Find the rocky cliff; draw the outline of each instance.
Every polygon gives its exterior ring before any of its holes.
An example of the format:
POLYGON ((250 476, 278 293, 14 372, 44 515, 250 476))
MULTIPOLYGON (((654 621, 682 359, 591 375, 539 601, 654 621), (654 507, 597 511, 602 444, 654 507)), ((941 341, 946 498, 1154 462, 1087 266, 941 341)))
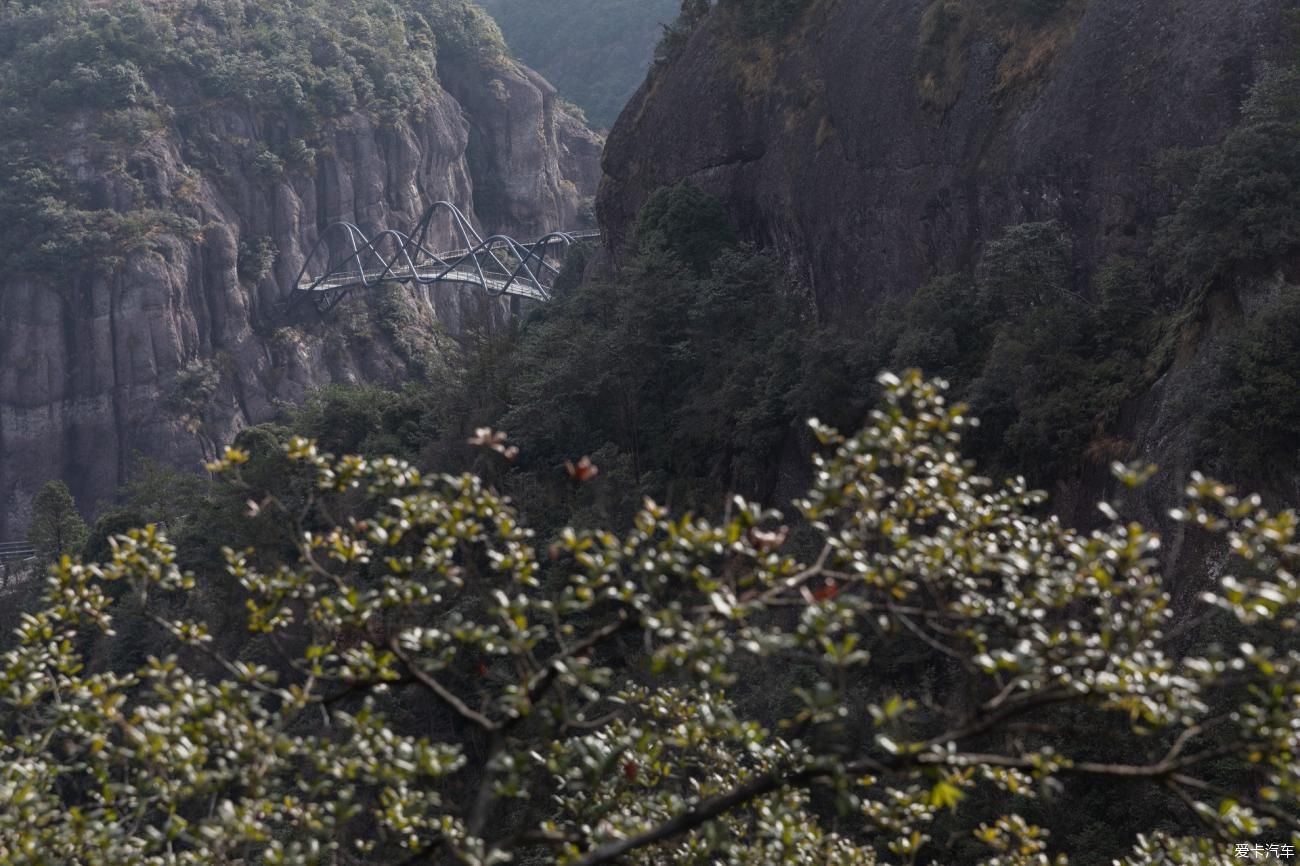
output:
MULTIPOLYGON (((38 142, 53 169, 71 176, 92 214, 152 213, 156 224, 119 256, 65 259, 58 270, 8 267, 0 276, 0 538, 21 537, 33 494, 49 478, 65 478, 85 510, 94 510, 125 480, 137 454, 196 469, 240 428, 272 417, 279 402, 294 401, 321 384, 362 380, 394 384, 412 375, 435 375, 443 335, 471 326, 489 326, 510 313, 508 307, 469 289, 400 290, 353 298, 326 321, 286 316, 281 304, 319 230, 337 219, 351 220, 366 230, 410 226, 435 199, 455 201, 484 229, 528 235, 570 226, 584 198, 594 195, 601 141, 559 107, 553 89, 537 75, 500 56, 467 56, 439 65, 438 83, 412 112, 382 121, 363 107, 332 120, 312 132, 313 148, 290 164, 267 155, 284 152, 305 136, 290 115, 255 110, 236 101, 202 99, 192 81, 168 76, 150 82, 170 108, 161 124, 127 148, 106 144, 95 127, 103 117, 88 111, 66 139, 38 142)), ((458 246, 447 225, 432 240, 458 246)), ((58 257, 58 236, 40 239, 58 257)))
POLYGON ((761 39, 736 34, 739 3, 723 3, 697 28, 676 59, 654 71, 610 132, 598 209, 612 241, 618 243, 644 199, 657 187, 686 179, 725 198, 748 236, 786 252, 812 285, 825 317, 859 314, 884 294, 909 292, 936 272, 969 265, 979 248, 1005 225, 1055 218, 1068 227, 1083 269, 1141 240, 1165 204, 1151 173, 1155 157, 1166 148, 1215 142, 1231 126, 1247 89, 1264 63, 1280 53, 1288 0, 1244 0, 1227 4, 1202 0, 1082 0, 1038 4, 960 0, 815 0, 787 33, 761 39), (1033 5, 1052 9, 1043 17, 1006 11, 1033 5))
MULTIPOLYGON (((1227 4, 1202 0, 1046 0, 1038 2, 963 0, 810 0, 784 30, 757 35, 744 24, 750 5, 722 0, 681 41, 675 57, 654 70, 610 133, 597 209, 614 248, 627 238, 637 211, 656 188, 685 180, 723 198, 745 236, 782 252, 815 297, 820 318, 868 341, 877 332, 870 321, 885 299, 904 299, 937 274, 969 273, 1007 226, 1054 221, 1064 228, 1072 254, 1074 290, 1099 302, 1094 276, 1115 255, 1146 260, 1162 218, 1178 206, 1177 194, 1157 176, 1156 165, 1175 149, 1217 144, 1241 122, 1241 104, 1266 69, 1293 61, 1292 0, 1246 0, 1227 4)), ((1163 357, 1123 362, 1139 370, 1101 402, 1111 418, 1056 486, 1054 504, 1074 522, 1098 519, 1091 503, 1113 493, 1106 467, 1111 459, 1147 459, 1164 467, 1129 512, 1168 531, 1170 560, 1202 564, 1209 553, 1166 519, 1187 475, 1205 459, 1194 441, 1242 322, 1300 283, 1294 262, 1217 275, 1209 289, 1164 288, 1162 338, 1169 350, 1163 357)), ((1295 475, 1280 471, 1234 474, 1251 487, 1294 502, 1295 475)), ((1018 373, 983 371, 984 380, 1007 392, 1035 374, 1032 357, 1018 373)), ((1229 220, 1232 196, 1244 208, 1254 191, 1227 183, 1220 216, 1229 220)), ((1271 168, 1274 189, 1285 190, 1294 155, 1271 168)), ((1066 387, 1055 405, 1069 408, 1073 398, 1066 387)), ((845 394, 864 385, 845 382, 845 394)))

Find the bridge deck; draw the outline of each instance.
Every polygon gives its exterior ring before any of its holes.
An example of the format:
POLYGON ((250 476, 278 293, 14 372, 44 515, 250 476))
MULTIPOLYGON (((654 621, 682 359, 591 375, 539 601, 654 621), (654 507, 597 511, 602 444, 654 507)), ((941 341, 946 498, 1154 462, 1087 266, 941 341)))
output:
POLYGON ((509 277, 485 273, 481 281, 476 270, 464 267, 445 272, 445 266, 425 265, 413 269, 405 266, 393 269, 385 276, 381 270, 360 271, 332 276, 318 283, 306 279, 299 283, 298 291, 326 292, 357 285, 373 285, 380 282, 408 282, 417 279, 423 282, 456 282, 481 286, 493 292, 545 301, 547 296, 520 277, 509 284, 509 277))

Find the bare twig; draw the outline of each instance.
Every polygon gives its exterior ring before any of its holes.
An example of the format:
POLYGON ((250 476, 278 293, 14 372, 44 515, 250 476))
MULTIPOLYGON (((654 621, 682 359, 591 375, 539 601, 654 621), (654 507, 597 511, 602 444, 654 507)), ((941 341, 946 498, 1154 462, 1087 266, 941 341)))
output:
MULTIPOLYGON (((583 655, 617 634, 638 625, 639 620, 620 611, 620 617, 592 633, 588 637, 564 650, 549 659, 544 668, 532 677, 526 685, 530 705, 534 704, 542 698, 558 676, 566 660, 583 655)), ((521 714, 503 722, 502 729, 508 731, 519 724, 525 717, 521 714)))
POLYGON ((890 609, 898 621, 930 647, 955 660, 967 671, 975 671, 975 667, 968 657, 963 655, 935 639, 914 623, 905 615, 895 612, 891 605, 890 609))
POLYGON ((499 724, 471 708, 458 697, 434 678, 419 668, 410 657, 406 656, 395 637, 389 640, 389 648, 394 654, 409 670, 411 677, 433 693, 463 718, 488 732, 494 732, 501 728, 499 724))

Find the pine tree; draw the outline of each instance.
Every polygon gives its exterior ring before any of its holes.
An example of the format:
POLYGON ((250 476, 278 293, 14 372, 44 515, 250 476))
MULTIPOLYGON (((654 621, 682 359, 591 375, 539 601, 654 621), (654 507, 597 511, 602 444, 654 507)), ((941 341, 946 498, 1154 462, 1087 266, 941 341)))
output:
POLYGON ((46 564, 56 561, 64 554, 74 554, 79 552, 87 536, 87 526, 78 511, 73 497, 65 482, 53 480, 46 483, 35 499, 28 538, 35 551, 38 562, 46 564))

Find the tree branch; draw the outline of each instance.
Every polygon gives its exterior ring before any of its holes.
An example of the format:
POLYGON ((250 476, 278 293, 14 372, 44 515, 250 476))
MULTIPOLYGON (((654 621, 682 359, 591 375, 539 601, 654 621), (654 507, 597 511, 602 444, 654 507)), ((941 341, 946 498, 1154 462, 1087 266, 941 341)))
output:
POLYGON ((890 605, 890 610, 901 624, 929 646, 942 654, 957 661, 962 668, 972 672, 977 670, 968 657, 947 646, 934 638, 910 620, 907 616, 897 612, 890 605))
POLYGON ((434 678, 423 671, 404 653, 395 637, 389 640, 389 648, 400 661, 407 667, 415 681, 424 686, 454 710, 460 716, 488 732, 495 732, 501 726, 482 714, 474 710, 434 678))
POLYGON ((1019 714, 1050 705, 1069 702, 1081 696, 1069 690, 1063 689, 1056 689, 1036 693, 1012 703, 1004 703, 1004 698, 1000 695, 996 702, 1002 705, 1000 709, 968 723, 961 728, 941 734, 928 740, 921 744, 921 750, 985 733, 995 728, 1002 722, 1019 714))
POLYGON ((760 776, 728 792, 704 799, 691 809, 664 823, 642 833, 605 844, 593 850, 574 862, 572 866, 598 866, 612 862, 632 851, 652 845, 691 831, 713 819, 752 800, 791 785, 802 784, 831 774, 824 766, 803 770, 787 776, 772 772, 760 776))
MULTIPOLYGON (((1283 811, 1256 798, 1252 798, 1244 801, 1254 810, 1266 814, 1295 831, 1300 831, 1300 817, 1283 811)), ((1180 774, 1171 777, 1174 782, 1182 786, 1198 788, 1225 799, 1243 800, 1239 794, 1227 790, 1199 779, 1180 774)))
MULTIPOLYGON (((561 669, 561 663, 568 659, 583 655, 620 632, 633 627, 638 621, 621 611, 619 619, 609 623, 592 633, 585 639, 550 658, 547 662, 544 669, 533 676, 526 685, 529 704, 534 705, 541 699, 553 684, 561 669)), ((505 721, 501 726, 503 732, 511 730, 524 719, 522 714, 505 721)))

